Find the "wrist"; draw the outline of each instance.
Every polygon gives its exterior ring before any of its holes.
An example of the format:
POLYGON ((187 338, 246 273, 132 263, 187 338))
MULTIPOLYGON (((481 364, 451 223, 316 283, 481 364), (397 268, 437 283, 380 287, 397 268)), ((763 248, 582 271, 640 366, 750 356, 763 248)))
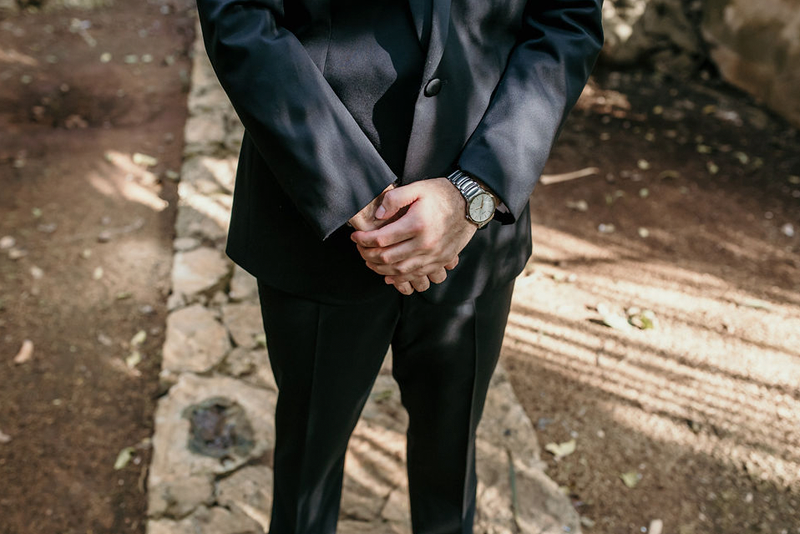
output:
POLYGON ((458 169, 447 177, 448 181, 454 186, 463 198, 465 207, 465 218, 472 223, 477 226, 478 229, 482 228, 492 220, 497 206, 497 197, 487 188, 480 182, 464 171, 458 169))

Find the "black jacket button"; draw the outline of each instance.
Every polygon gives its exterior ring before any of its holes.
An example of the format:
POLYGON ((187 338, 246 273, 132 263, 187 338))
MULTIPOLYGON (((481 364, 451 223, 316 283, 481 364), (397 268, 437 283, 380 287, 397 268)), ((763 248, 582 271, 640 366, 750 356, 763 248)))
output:
POLYGON ((432 97, 438 95, 442 87, 442 83, 441 79, 437 78, 432 78, 426 85, 424 89, 424 95, 427 97, 432 97))

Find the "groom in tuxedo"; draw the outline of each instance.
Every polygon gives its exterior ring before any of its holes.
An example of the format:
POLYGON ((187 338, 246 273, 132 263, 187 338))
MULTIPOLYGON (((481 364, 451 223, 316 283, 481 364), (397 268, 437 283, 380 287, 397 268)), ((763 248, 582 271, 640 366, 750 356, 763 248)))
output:
POLYGON ((515 279, 531 254, 529 198, 568 111, 576 102, 602 45, 601 0, 197 0, 204 39, 212 65, 246 129, 241 149, 227 249, 228 256, 257 278, 271 363, 278 387, 271 534, 331 534, 336 531, 346 446, 389 345, 393 350, 393 369, 409 418, 407 454, 412 527, 415 533, 462 534, 472 533, 476 487, 474 440, 488 385, 500 351, 515 279))

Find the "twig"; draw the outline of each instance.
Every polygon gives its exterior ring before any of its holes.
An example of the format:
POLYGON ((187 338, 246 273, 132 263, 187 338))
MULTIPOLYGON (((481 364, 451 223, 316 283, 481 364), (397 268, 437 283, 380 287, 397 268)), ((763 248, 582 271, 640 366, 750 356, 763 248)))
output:
POLYGON ((509 478, 511 494, 511 504, 513 520, 516 533, 522 532, 521 531, 518 514, 519 506, 516 479, 516 471, 515 471, 512 453, 510 449, 506 448, 507 457, 509 466, 509 478))
POLYGON ((540 182, 545 185, 547 185, 564 182, 580 178, 591 176, 599 173, 600 169, 596 167, 589 167, 583 169, 567 173, 550 175, 542 175, 540 182))

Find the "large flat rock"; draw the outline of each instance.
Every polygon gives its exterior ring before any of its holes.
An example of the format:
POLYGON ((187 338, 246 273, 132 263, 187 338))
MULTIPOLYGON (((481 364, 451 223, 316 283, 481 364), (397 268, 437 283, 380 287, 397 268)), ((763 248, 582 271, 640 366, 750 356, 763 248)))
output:
POLYGON ((216 377, 206 378, 185 372, 158 405, 155 418, 156 431, 153 440, 153 453, 148 484, 149 515, 154 518, 182 519, 202 505, 221 500, 241 500, 249 506, 255 506, 256 482, 266 484, 263 491, 269 491, 269 474, 249 471, 220 482, 215 489, 213 482, 224 475, 235 471, 246 463, 259 459, 274 448, 274 412, 277 396, 274 391, 251 386, 229 377, 216 377), (211 425, 215 429, 223 429, 238 440, 223 440, 225 436, 206 439, 209 444, 221 447, 218 454, 197 447, 196 411, 198 406, 218 404, 223 401, 239 411, 239 416, 211 425))
POLYGON ((228 333, 224 326, 219 322, 210 310, 198 304, 171 312, 167 319, 166 337, 163 352, 162 370, 172 373, 187 372, 206 373, 221 362, 231 348, 228 333))
POLYGON ((217 249, 206 247, 200 247, 189 251, 176 253, 174 260, 172 274, 172 287, 173 293, 181 294, 186 298, 191 300, 199 293, 210 293, 220 288, 230 274, 231 268, 230 262, 222 256, 217 249))
POLYGON ((240 347, 251 348, 257 347, 259 343, 259 339, 263 337, 264 333, 260 307, 258 304, 244 303, 235 303, 222 306, 222 316, 224 324, 228 329, 235 344, 240 347))

